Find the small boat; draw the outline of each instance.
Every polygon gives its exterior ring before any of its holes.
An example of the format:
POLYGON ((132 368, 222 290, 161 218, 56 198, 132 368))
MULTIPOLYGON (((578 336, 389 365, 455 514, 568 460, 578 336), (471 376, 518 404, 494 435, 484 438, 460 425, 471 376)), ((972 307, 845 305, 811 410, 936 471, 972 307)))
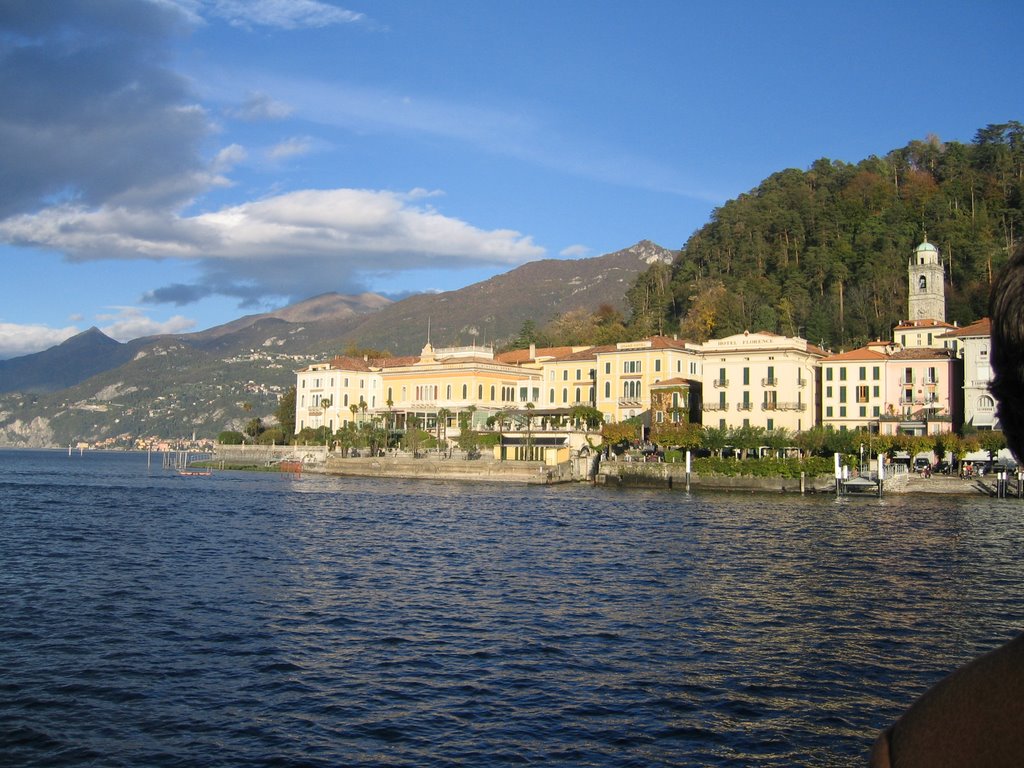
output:
POLYGON ((180 469, 178 472, 179 476, 212 476, 212 469, 180 469))

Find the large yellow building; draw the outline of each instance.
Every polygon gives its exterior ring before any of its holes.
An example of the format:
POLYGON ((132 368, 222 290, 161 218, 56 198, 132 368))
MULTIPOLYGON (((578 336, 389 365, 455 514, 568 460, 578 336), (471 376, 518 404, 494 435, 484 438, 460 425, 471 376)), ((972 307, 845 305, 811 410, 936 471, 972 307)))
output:
POLYGON ((656 336, 647 339, 596 348, 596 397, 595 406, 602 414, 606 422, 618 422, 637 417, 649 417, 652 386, 668 379, 684 379, 700 384, 702 372, 700 347, 688 342, 664 336, 656 336))
POLYGON ((486 348, 468 347, 436 350, 428 343, 418 357, 367 359, 337 357, 327 363, 314 364, 297 372, 296 399, 296 429, 326 427, 333 431, 349 423, 377 417, 400 429, 412 420, 427 431, 435 431, 439 413, 443 421, 442 428, 449 429, 458 424, 460 414, 471 414, 474 425, 479 426, 488 416, 501 411, 523 408, 540 400, 542 373, 540 369, 495 359, 492 351, 486 348))
POLYGON ((782 428, 796 432, 815 427, 818 391, 816 377, 817 362, 826 356, 825 352, 801 338, 784 336, 763 332, 746 332, 719 339, 709 340, 700 347, 704 365, 703 392, 703 424, 725 428, 752 426, 772 430, 782 428))

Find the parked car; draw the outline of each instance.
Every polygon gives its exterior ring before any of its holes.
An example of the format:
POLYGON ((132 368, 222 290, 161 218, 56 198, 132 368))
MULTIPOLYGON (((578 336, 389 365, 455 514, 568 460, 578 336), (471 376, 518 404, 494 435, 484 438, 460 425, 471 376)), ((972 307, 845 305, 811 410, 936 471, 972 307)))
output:
POLYGON ((914 461, 913 467, 914 471, 921 471, 926 468, 930 467, 931 463, 929 459, 925 457, 917 457, 914 461))
POLYGON ((950 474, 951 470, 951 466, 949 462, 945 460, 941 460, 936 463, 933 468, 933 472, 937 474, 939 473, 944 474, 950 474))

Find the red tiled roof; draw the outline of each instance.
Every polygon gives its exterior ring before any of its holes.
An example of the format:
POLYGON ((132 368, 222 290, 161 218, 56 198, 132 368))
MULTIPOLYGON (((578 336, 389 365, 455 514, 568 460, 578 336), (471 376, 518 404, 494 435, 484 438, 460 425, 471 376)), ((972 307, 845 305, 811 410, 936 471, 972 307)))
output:
POLYGON ((506 352, 501 353, 495 356, 495 360, 505 363, 516 364, 523 364, 541 358, 558 358, 565 355, 573 353, 576 348, 569 346, 563 346, 559 347, 536 348, 532 357, 528 348, 511 350, 506 352))
POLYGON ((886 360, 889 356, 886 355, 868 347, 863 347, 853 350, 831 355, 822 360, 823 363, 837 362, 851 360, 886 360))
POLYGON ((953 355, 952 351, 947 349, 923 348, 907 348, 894 353, 889 359, 901 360, 928 359, 943 359, 948 360, 952 359, 953 355))
POLYGON ((902 322, 895 327, 895 330, 910 330, 918 328, 945 328, 954 329, 955 326, 949 323, 932 319, 921 319, 923 320, 908 321, 902 322))
POLYGON ((986 317, 966 326, 948 332, 939 338, 956 337, 990 336, 991 331, 991 319, 986 317))

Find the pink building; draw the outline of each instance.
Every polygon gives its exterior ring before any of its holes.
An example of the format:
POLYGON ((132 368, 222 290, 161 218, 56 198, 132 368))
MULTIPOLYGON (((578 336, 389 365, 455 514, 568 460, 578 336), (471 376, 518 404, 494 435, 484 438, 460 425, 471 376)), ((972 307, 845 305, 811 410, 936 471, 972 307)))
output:
POLYGON ((958 384, 960 379, 957 368, 959 362, 951 350, 930 348, 911 348, 895 352, 886 359, 886 389, 885 404, 879 427, 881 434, 894 434, 898 432, 913 434, 936 434, 951 431, 958 426, 962 418, 958 384))

